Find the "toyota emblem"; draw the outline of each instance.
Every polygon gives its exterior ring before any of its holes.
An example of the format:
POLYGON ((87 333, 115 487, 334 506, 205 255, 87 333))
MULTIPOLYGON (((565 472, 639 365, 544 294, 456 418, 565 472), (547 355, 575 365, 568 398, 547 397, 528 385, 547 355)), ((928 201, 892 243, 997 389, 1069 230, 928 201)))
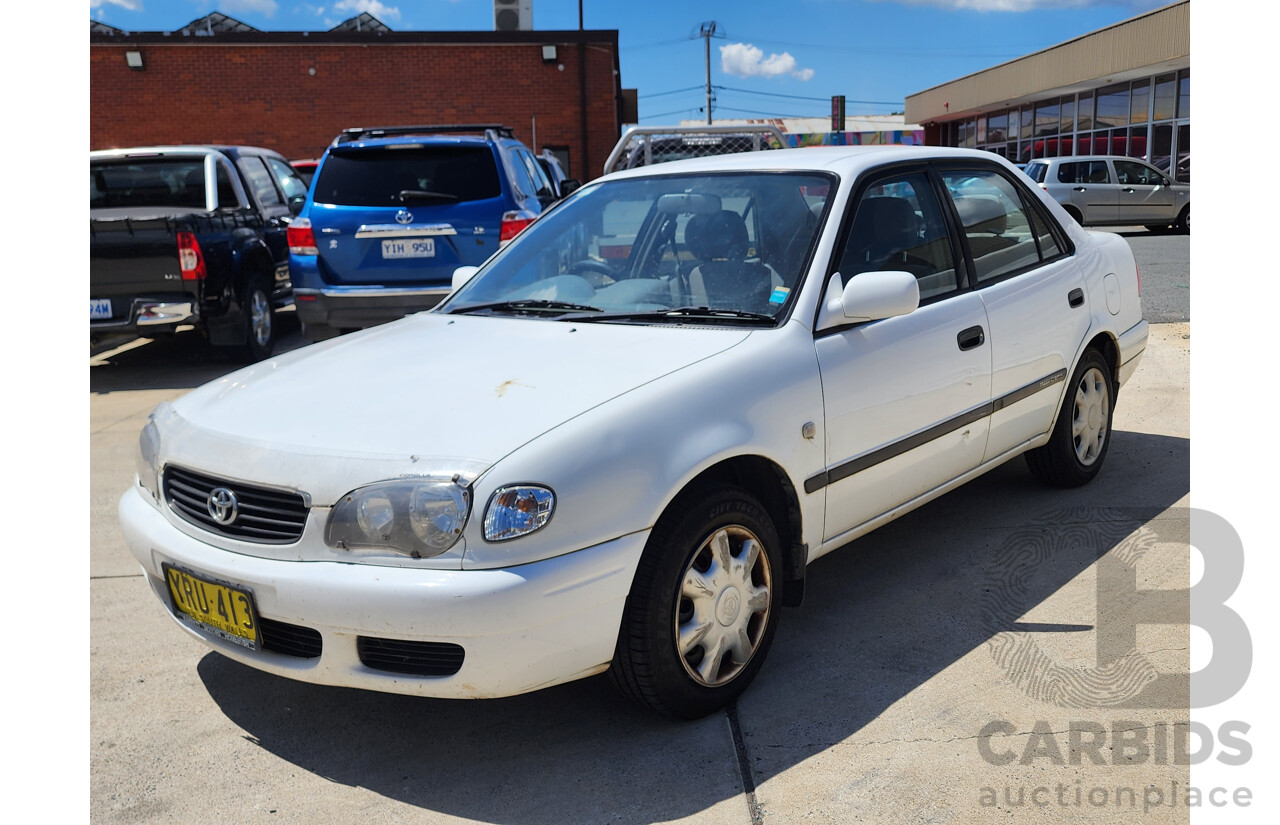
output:
POLYGON ((402 209, 396 213, 395 219, 398 223, 403 225, 410 224, 413 220, 413 214, 406 210, 402 209))
POLYGON ((210 492, 206 500, 207 511, 216 522, 223 525, 228 525, 235 521, 238 514, 238 501, 233 491, 224 487, 217 487, 210 492))

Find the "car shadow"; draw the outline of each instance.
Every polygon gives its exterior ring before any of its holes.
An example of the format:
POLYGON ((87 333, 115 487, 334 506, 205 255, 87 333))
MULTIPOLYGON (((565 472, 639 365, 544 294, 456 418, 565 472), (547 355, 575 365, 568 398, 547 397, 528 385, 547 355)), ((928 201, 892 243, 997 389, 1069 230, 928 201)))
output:
MULTIPOLYGON (((200 333, 193 329, 188 329, 151 339, 118 338, 109 342, 115 348, 103 351, 91 349, 89 379, 91 393, 102 394, 119 391, 151 389, 191 389, 221 377, 242 366, 227 354, 211 347, 200 333)), ((305 345, 296 316, 291 312, 281 312, 276 316, 277 340, 275 354, 279 355, 305 345)))
MULTIPOLYGON (((421 808, 471 820, 511 824, 605 821, 638 825, 693 815, 742 794, 745 783, 737 765, 746 764, 750 788, 851 737, 897 702, 1016 622, 1130 535, 1189 494, 1189 440, 1117 430, 1106 469, 1092 484, 1065 492, 1035 484, 1021 460, 1012 461, 810 565, 805 604, 785 612, 768 662, 737 708, 744 753, 736 754, 727 713, 692 722, 672 722, 622 701, 601 676, 513 698, 481 701, 434 700, 310 685, 267 675, 210 652, 199 662, 199 676, 223 713, 260 747, 308 772, 421 808), (1075 529, 1076 538, 1019 572, 1020 588, 1013 598, 990 599, 992 581, 1006 575, 1000 552, 1012 536, 1042 533, 1050 537, 1075 529)), ((992 681, 1004 677, 993 665, 992 681)))

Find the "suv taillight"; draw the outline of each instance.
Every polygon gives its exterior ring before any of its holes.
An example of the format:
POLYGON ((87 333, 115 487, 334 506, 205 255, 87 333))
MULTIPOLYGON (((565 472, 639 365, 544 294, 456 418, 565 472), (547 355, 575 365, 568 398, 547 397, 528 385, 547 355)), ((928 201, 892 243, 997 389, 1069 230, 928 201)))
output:
POLYGON ((287 241, 290 253, 300 255, 318 255, 318 250, 310 220, 306 218, 294 218, 287 230, 287 241))
POLYGON ((508 211, 503 214, 500 231, 500 243, 505 243, 511 240, 536 219, 536 216, 526 211, 508 211))
POLYGON ((177 243, 178 255, 182 281, 205 279, 207 272, 199 245, 194 233, 180 230, 177 234, 177 243))

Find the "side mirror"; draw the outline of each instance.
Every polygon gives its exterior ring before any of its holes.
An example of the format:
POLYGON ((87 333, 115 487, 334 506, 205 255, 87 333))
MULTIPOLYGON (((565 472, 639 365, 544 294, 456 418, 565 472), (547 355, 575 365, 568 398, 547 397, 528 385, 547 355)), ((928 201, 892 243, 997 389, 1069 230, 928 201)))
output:
POLYGON ((567 196, 581 187, 581 182, 576 179, 568 179, 566 178, 560 182, 560 189, 561 197, 567 196))
POLYGON ((832 278, 827 297, 819 314, 817 331, 852 323, 864 322, 905 315, 916 310, 919 305, 919 286, 914 274, 902 271, 875 271, 857 274, 841 287, 842 277, 838 272, 832 278))
POLYGON ((288 208, 290 213, 295 216, 300 214, 306 201, 306 195, 294 195, 288 199, 288 208))
POLYGON ((470 280, 479 269, 477 266, 462 266, 455 269, 452 276, 452 291, 456 291, 470 280))

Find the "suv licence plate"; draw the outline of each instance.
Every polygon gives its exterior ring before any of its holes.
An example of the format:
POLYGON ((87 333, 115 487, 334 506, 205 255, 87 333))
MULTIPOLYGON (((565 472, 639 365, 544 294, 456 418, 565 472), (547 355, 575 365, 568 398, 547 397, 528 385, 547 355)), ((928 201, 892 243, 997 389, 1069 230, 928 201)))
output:
POLYGON ((404 258, 435 257, 435 246, 433 238, 420 238, 417 239, 382 240, 382 255, 383 259, 404 258))
POLYGON ((253 650, 259 647, 256 612, 252 595, 247 589, 227 582, 216 581, 199 574, 166 563, 162 565, 173 609, 178 617, 206 632, 253 650))
POLYGON ((90 320, 110 320, 112 316, 112 308, 110 299, 90 299, 90 320))

